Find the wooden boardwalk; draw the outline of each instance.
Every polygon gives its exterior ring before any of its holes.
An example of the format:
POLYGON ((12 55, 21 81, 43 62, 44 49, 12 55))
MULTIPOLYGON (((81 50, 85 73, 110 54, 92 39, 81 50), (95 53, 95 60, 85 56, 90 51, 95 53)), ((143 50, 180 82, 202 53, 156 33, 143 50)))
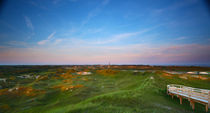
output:
POLYGON ((191 104, 193 111, 195 108, 195 104, 194 104, 195 102, 200 103, 204 105, 205 105, 206 111, 207 113, 210 106, 210 90, 195 88, 185 86, 181 85, 172 84, 168 85, 167 86, 167 93, 172 96, 173 99, 174 95, 178 97, 180 100, 180 104, 182 104, 182 99, 184 98, 188 99, 189 102, 190 100, 190 106, 191 104))

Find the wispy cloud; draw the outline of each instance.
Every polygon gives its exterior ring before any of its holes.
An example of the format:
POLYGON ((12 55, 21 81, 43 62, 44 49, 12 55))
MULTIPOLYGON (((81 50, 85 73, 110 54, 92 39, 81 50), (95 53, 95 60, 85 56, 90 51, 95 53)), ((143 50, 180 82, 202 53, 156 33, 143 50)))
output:
POLYGON ((4 49, 9 47, 8 46, 0 46, 0 49, 4 49))
POLYGON ((137 32, 124 33, 120 34, 114 35, 105 40, 100 40, 102 41, 99 40, 95 42, 92 43, 99 44, 103 44, 116 42, 121 40, 124 39, 134 36, 142 34, 147 32, 151 30, 152 29, 143 29, 145 30, 141 30, 137 32))
POLYGON ((39 41, 37 44, 39 45, 43 45, 50 41, 54 36, 56 32, 54 32, 50 34, 47 38, 47 39, 39 41))
POLYGON ((62 2, 78 2, 80 0, 52 0, 52 2, 55 6, 56 5, 62 2))
POLYGON ((35 34, 36 33, 32 32, 27 36, 27 40, 32 38, 35 34))
POLYGON ((60 0, 52 0, 53 5, 54 4, 56 4, 62 1, 60 0))
POLYGON ((39 3, 34 1, 28 0, 28 3, 34 6, 44 10, 48 10, 49 9, 45 6, 39 3))
POLYGON ((52 37, 53 39, 53 35, 54 36, 56 32, 54 32, 50 34, 47 38, 49 41, 52 37))
MULTIPOLYGON (((55 40, 54 39, 54 44, 61 44, 61 46, 78 45, 97 45, 97 46, 101 44, 105 45, 113 43, 117 43, 126 39, 131 38, 135 36, 139 36, 152 30, 157 27, 151 27, 153 28, 148 28, 144 29, 134 32, 128 32, 117 34, 112 35, 105 37, 94 37, 93 39, 85 38, 74 37, 62 38, 55 40)), ((103 30, 101 29, 90 29, 92 30, 87 30, 87 32, 96 33, 100 32, 103 30)), ((42 43, 40 44, 48 42, 48 40, 42 40, 44 41, 39 43, 42 43)))
POLYGON ((94 17, 99 13, 100 13, 101 9, 105 6, 111 1, 109 0, 103 0, 103 2, 94 9, 88 13, 88 15, 86 19, 82 21, 82 25, 80 26, 84 26, 86 24, 94 17))
POLYGON ((26 24, 26 25, 29 29, 34 30, 34 28, 30 18, 28 16, 24 16, 26 24))
POLYGON ((38 45, 42 45, 46 44, 49 40, 41 40, 43 41, 39 41, 38 44, 38 45))
POLYGON ((111 1, 109 0, 104 0, 102 3, 102 5, 106 5, 111 1))
POLYGON ((22 34, 25 35, 26 33, 12 25, 6 22, 7 21, 0 20, 0 24, 8 28, 14 32, 17 32, 22 34))
POLYGON ((183 37, 179 37, 174 40, 184 40, 189 38, 185 36, 181 36, 183 37))
POLYGON ((164 8, 158 9, 156 9, 152 12, 155 14, 159 14, 163 13, 167 11, 179 9, 183 7, 189 5, 194 4, 198 1, 196 0, 183 0, 185 1, 177 2, 164 8))
POLYGON ((54 43, 56 45, 62 42, 64 40, 62 39, 56 39, 54 43))
POLYGON ((22 41, 11 41, 6 43, 9 45, 12 46, 27 46, 27 43, 22 41))
POLYGON ((83 33, 98 33, 103 31, 103 29, 101 28, 97 28, 95 29, 86 29, 88 30, 83 33))
POLYGON ((107 43, 116 42, 125 38, 137 35, 138 34, 140 33, 138 32, 135 32, 131 33, 125 33, 112 36, 109 40, 104 40, 100 42, 97 43, 99 44, 103 44, 107 43))

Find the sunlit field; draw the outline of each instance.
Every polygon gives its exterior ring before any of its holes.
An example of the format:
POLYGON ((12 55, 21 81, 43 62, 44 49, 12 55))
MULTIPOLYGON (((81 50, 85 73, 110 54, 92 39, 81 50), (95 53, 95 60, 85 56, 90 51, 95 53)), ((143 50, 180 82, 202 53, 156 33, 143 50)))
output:
POLYGON ((173 100, 167 93, 167 84, 176 84, 205 89, 210 89, 210 75, 208 74, 203 75, 199 74, 194 75, 188 74, 186 72, 198 70, 209 72, 210 68, 200 67, 157 67, 141 66, 137 67, 133 66, 114 66, 110 67, 106 66, 0 66, 0 111, 2 113, 77 113, 194 113, 200 113, 205 112, 205 108, 203 105, 196 103, 194 112, 185 98, 182 105, 179 104, 179 100, 176 96, 173 100), (181 72, 178 74, 172 74, 168 71, 181 72))

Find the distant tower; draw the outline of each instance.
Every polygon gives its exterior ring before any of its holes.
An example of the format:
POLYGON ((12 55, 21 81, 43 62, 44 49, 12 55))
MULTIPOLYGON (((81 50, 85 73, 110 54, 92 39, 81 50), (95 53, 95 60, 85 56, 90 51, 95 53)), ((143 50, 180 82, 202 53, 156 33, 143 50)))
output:
POLYGON ((77 66, 75 64, 74 69, 75 70, 77 70, 77 66))
POLYGON ((109 70, 110 68, 110 63, 109 61, 108 68, 109 70))

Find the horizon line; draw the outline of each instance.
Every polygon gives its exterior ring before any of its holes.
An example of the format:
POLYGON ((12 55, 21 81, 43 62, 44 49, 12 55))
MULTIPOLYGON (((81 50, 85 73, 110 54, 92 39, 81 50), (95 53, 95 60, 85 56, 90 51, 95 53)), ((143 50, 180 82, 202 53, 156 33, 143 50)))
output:
POLYGON ((0 66, 76 66, 74 65, 79 66, 92 65, 90 66, 99 65, 112 65, 127 66, 132 66, 130 65, 134 66, 132 65, 141 66, 193 66, 206 67, 210 67, 210 64, 0 64, 0 66))

